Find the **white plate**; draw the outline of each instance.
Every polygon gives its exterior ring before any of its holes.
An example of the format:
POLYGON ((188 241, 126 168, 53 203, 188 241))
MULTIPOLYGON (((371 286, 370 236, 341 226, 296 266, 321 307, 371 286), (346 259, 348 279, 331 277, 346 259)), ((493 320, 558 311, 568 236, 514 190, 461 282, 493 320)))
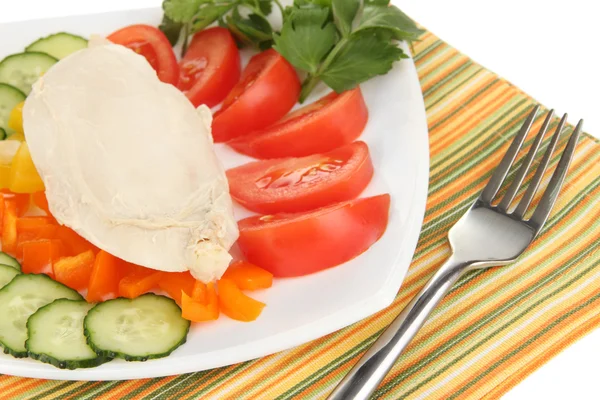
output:
MULTIPOLYGON (((17 359, 4 355, 0 356, 0 373, 26 377, 73 380, 118 380, 155 377, 194 372, 240 362, 264 356, 308 342, 352 324, 388 306, 398 291, 410 264, 420 232, 427 196, 429 168, 428 132, 421 90, 413 62, 409 59, 401 62, 387 76, 374 79, 362 86, 370 112, 370 121, 361 139, 368 143, 376 170, 374 179, 363 196, 385 193, 391 193, 392 203, 389 226, 384 236, 369 251, 348 263, 316 274, 300 278, 277 280, 272 288, 252 295, 268 304, 258 321, 243 324, 222 316, 217 322, 193 325, 186 344, 165 359, 132 363, 116 360, 96 368, 71 371, 63 370, 29 359, 17 359)), ((159 24, 162 12, 159 8, 0 25, 0 57, 21 51, 28 44, 38 38, 55 32, 66 31, 88 36, 93 33, 106 34, 132 23, 159 24)), ((247 159, 222 146, 218 150, 220 158, 227 167, 239 164, 247 159)), ((240 218, 247 214, 238 208, 235 215, 240 218)))

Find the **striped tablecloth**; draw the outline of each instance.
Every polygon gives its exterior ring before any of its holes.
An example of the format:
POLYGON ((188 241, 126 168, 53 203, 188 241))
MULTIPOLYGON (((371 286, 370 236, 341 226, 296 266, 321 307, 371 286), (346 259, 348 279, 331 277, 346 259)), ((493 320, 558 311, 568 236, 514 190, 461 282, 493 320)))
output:
MULTIPOLYGON (((426 104, 430 132, 431 170, 428 205, 420 241, 408 276, 392 307, 338 332, 294 349, 256 360, 209 371, 172 377, 121 382, 91 382, 49 381, 0 376, 0 399, 35 399, 54 398, 69 399, 309 399, 325 397, 382 330, 419 290, 449 254, 446 233, 479 193, 534 101, 517 88, 469 59, 430 33, 425 33, 413 49, 426 104)), ((600 324, 600 144, 587 134, 581 139, 562 194, 546 227, 529 251, 512 266, 476 272, 464 277, 435 312, 406 353, 383 383, 374 397, 393 399, 493 399, 499 397, 558 352, 600 324)), ((541 126, 541 117, 533 128, 541 126)))

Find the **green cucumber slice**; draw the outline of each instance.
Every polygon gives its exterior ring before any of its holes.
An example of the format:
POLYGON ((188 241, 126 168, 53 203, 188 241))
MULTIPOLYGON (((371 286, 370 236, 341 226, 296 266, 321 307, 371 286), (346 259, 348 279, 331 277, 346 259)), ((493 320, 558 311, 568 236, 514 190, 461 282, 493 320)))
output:
POLYGON ((12 267, 17 270, 21 272, 21 266, 19 262, 13 257, 4 252, 0 252, 0 264, 6 265, 12 267))
POLYGON ((6 265, 0 264, 0 288, 4 287, 5 286, 10 282, 12 281, 14 277, 20 274, 21 272, 10 266, 6 265))
POLYGON ((10 283, 0 289, 0 344, 4 348, 4 352, 20 358, 28 355, 24 344, 27 339, 27 329, 26 324, 29 317, 40 308, 60 298, 66 298, 74 300, 83 300, 82 296, 77 292, 53 280, 45 275, 29 274, 22 274, 14 277, 10 283))
POLYGON ((181 317, 181 309, 172 299, 150 293, 134 299, 117 298, 99 304, 89 311, 84 321, 84 331, 90 345, 98 355, 115 358, 122 358, 128 361, 144 361, 168 356, 172 352, 186 341, 190 322, 181 317))
POLYGON ((30 93, 32 86, 40 77, 44 73, 53 65, 58 61, 56 58, 44 53, 36 52, 26 52, 8 56, 0 62, 0 83, 5 83, 15 87, 20 90, 26 95, 30 93))
POLYGON ((38 309, 27 321, 28 338, 25 344, 30 357, 55 366, 62 369, 88 368, 97 366, 110 360, 110 358, 98 356, 86 342, 83 330, 83 321, 88 312, 94 305, 80 300, 58 299, 49 304, 38 309))
POLYGON ((82 37, 64 32, 60 32, 39 39, 26 47, 25 52, 40 52, 45 53, 60 60, 73 53, 79 50, 87 47, 88 41, 82 37))
POLYGON ((6 132, 8 129, 8 122, 10 114, 16 105, 25 100, 26 96, 22 91, 8 84, 0 83, 0 128, 4 133, 4 139, 6 136, 6 132))
POLYGON ((6 133, 5 129, 1 127, 0 128, 0 140, 2 140, 6 139, 7 134, 6 133))

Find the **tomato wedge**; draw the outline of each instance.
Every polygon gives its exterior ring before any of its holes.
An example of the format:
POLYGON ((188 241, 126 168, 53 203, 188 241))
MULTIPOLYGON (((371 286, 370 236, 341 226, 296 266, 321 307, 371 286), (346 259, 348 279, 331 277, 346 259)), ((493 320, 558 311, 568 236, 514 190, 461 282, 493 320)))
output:
POLYGON ((157 73, 158 77, 162 82, 177 85, 179 78, 179 68, 176 57, 169 41, 164 34, 160 30, 153 26, 140 24, 125 27, 116 31, 108 36, 108 40, 114 43, 122 45, 131 49, 146 58, 152 67, 157 73))
POLYGON ((228 144, 238 152, 262 159, 289 157, 297 157, 326 152, 349 143, 358 138, 364 129, 368 120, 368 111, 360 87, 340 94, 333 92, 316 102, 294 111, 270 127, 232 140, 228 144))
POLYGON ((280 214, 250 217, 239 222, 240 234, 238 242, 240 248, 247 260, 271 272, 277 277, 291 277, 305 275, 338 265, 350 260, 364 252, 382 236, 388 224, 390 198, 388 194, 367 198, 362 198, 337 204, 306 213, 280 214))
POLYGON ((284 117, 294 105, 298 99, 301 87, 299 79, 295 70, 276 50, 270 49, 254 56, 244 70, 241 79, 225 99, 221 109, 214 115, 213 128, 213 137, 216 142, 224 142, 239 136, 263 129, 284 117))
POLYGON ((197 33, 192 40, 188 49, 180 64, 180 74, 178 86, 186 95, 195 107, 205 103, 208 107, 214 107, 224 99, 240 79, 241 71, 240 55, 234 39, 228 29, 215 27, 197 33))
POLYGON ((339 148, 328 153, 299 158, 290 158, 258 161, 232 169, 227 172, 231 195, 239 203, 250 210, 262 213, 297 212, 310 210, 355 198, 365 189, 373 175, 373 167, 366 144, 359 141, 339 148))

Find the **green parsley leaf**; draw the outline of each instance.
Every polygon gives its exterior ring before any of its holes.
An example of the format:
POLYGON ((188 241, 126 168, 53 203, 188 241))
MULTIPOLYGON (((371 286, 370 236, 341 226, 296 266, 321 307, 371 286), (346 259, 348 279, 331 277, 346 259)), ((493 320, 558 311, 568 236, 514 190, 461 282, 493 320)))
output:
POLYGON ((246 18, 242 17, 237 7, 235 8, 232 14, 226 18, 227 25, 239 42, 245 45, 255 45, 262 49, 266 49, 272 46, 273 32, 271 26, 267 19, 259 14, 253 13, 246 18))
POLYGON ((371 4, 365 4, 356 32, 369 29, 379 29, 388 30, 392 32, 396 40, 407 40, 412 41, 417 39, 423 31, 419 29, 413 21, 405 14, 401 10, 394 6, 371 4))
POLYGON ((258 0, 258 4, 260 11, 264 14, 262 15, 268 16, 272 11, 272 0, 258 0))
POLYGON ((333 0, 332 3, 333 18, 338 29, 342 36, 343 37, 347 37, 351 33, 352 29, 353 22, 360 6, 360 0, 333 0))
POLYGON ((333 60, 322 73, 320 77, 327 85, 339 93, 348 90, 352 89, 359 84, 368 80, 378 75, 383 75, 389 72, 392 68, 394 62, 407 57, 402 50, 392 43, 380 40, 377 35, 371 32, 365 32, 360 34, 353 34, 335 56, 333 60))
POLYGON ((364 0, 364 4, 367 5, 377 5, 388 6, 389 4, 389 0, 364 0))
POLYGON ((334 25, 329 18, 329 9, 315 7, 313 8, 294 8, 285 21, 280 34, 274 34, 275 49, 297 68, 313 74, 316 73, 323 59, 330 51, 338 39, 336 29, 334 25))
POLYGON ((183 25, 182 23, 177 23, 171 20, 165 15, 164 16, 159 28, 165 35, 169 41, 172 46, 175 46, 179 40, 179 39, 183 25))
POLYGON ((204 0, 165 0, 162 6, 166 16, 174 22, 179 23, 190 23, 198 11, 200 5, 204 0))
POLYGON ((233 3, 221 5, 217 4, 208 4, 202 7, 198 10, 196 15, 192 22, 192 28, 190 33, 195 33, 205 29, 210 25, 215 22, 229 12, 233 8, 233 3))
POLYGON ((288 7, 291 8, 324 8, 331 9, 332 5, 332 0, 294 0, 293 5, 293 7, 288 7))

